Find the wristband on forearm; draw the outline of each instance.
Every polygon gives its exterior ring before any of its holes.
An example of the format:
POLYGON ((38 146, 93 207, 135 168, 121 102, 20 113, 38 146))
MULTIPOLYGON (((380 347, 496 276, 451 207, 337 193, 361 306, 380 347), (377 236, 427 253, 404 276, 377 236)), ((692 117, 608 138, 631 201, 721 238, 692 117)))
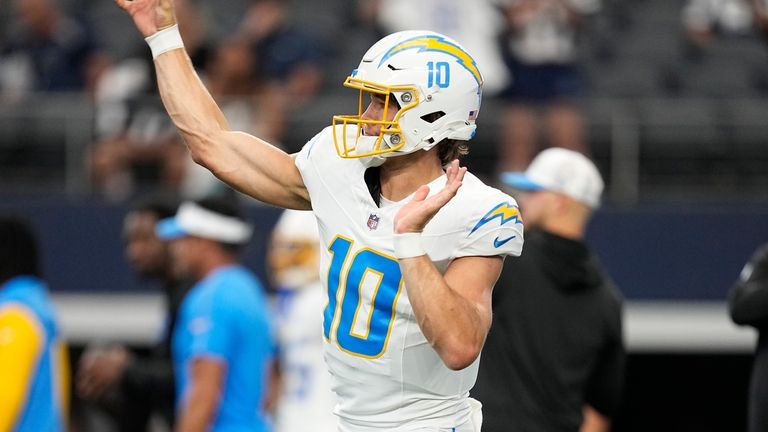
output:
POLYGON ((411 233, 394 234, 394 254, 396 258, 400 259, 417 257, 418 256, 427 255, 421 243, 421 232, 409 232, 411 233))
POLYGON ((184 47, 183 42, 178 29, 178 24, 174 24, 174 25, 161 30, 146 38, 145 39, 151 50, 153 58, 154 60, 161 54, 168 51, 184 47))

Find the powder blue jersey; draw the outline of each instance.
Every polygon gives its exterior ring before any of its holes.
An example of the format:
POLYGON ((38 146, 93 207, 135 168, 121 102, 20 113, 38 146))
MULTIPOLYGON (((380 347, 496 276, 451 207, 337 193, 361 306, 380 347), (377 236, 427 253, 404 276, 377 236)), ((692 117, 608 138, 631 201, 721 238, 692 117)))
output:
POLYGON ((251 272, 240 266, 227 266, 216 270, 197 283, 190 291, 182 303, 173 337, 173 356, 175 371, 178 403, 183 406, 190 383, 191 362, 196 358, 212 359, 224 363, 226 374, 222 396, 212 432, 260 432, 268 430, 268 423, 262 406, 268 383, 269 366, 274 354, 274 347, 266 297, 261 285, 251 272))
MULTIPOLYGON (((18 415, 16 423, 12 430, 19 432, 52 432, 64 430, 65 420, 63 405, 67 399, 68 370, 67 357, 64 352, 65 347, 61 341, 52 305, 49 299, 47 287, 40 279, 30 276, 20 276, 9 280, 0 287, 0 315, 16 313, 22 316, 36 328, 38 340, 42 348, 28 385, 26 401, 18 415)), ((3 328, 0 337, 13 337, 4 332, 12 332, 13 328, 3 328)))

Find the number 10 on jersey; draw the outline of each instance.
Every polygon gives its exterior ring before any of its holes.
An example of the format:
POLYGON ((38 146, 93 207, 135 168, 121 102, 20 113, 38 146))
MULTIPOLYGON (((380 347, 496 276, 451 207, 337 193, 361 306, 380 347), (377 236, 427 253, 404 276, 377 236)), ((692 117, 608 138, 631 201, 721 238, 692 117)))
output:
POLYGON ((396 259, 384 255, 374 250, 366 248, 359 250, 350 258, 350 251, 354 242, 348 238, 336 236, 329 247, 332 257, 328 273, 327 285, 329 301, 324 310, 324 335, 326 339, 331 340, 331 332, 335 330, 337 344, 344 351, 357 356, 369 358, 376 358, 382 355, 386 347, 394 318, 395 307, 402 283, 402 278, 399 265, 396 259))

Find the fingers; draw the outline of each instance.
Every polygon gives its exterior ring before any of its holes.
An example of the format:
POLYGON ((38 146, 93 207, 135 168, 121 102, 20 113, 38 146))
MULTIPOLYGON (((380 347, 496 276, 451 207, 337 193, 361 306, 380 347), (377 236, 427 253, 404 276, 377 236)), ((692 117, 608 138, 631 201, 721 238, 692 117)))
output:
POLYGON ((463 182, 463 179, 468 170, 467 167, 460 167, 457 176, 457 180, 459 183, 463 182))
POLYGON ((76 376, 76 389, 79 396, 85 399, 88 399, 93 397, 95 393, 94 390, 94 381, 93 374, 89 366, 81 365, 76 376))
POLYGON ((446 169, 447 182, 450 183, 453 178, 455 177, 458 170, 458 160, 453 160, 448 166, 446 169))
POLYGON ((446 171, 448 185, 458 182, 459 186, 468 168, 459 166, 459 162, 457 159, 452 161, 446 171))
POLYGON ((467 171, 467 167, 460 167, 458 160, 454 160, 450 165, 446 171, 447 178, 445 186, 441 192, 441 194, 446 195, 443 205, 455 195, 460 187, 461 187, 464 176, 467 171))
POLYGON ((115 2, 121 9, 126 10, 127 10, 130 0, 114 0, 115 2))
POLYGON ((112 383, 100 375, 98 371, 89 368, 85 370, 81 370, 77 377, 76 388, 79 396, 85 399, 96 399, 100 397, 112 383))
POLYGON ((426 185, 421 185, 414 194, 414 198, 410 201, 415 202, 424 201, 428 195, 430 190, 428 186, 426 185))
POLYGON ((76 388, 79 395, 86 399, 98 399, 111 384, 110 378, 104 375, 105 361, 105 352, 98 350, 94 350, 86 353, 81 359, 78 370, 76 374, 76 388))
POLYGON ((458 169, 456 173, 452 179, 449 179, 446 185, 446 188, 456 192, 463 182, 463 178, 466 172, 467 172, 467 168, 463 167, 458 169))

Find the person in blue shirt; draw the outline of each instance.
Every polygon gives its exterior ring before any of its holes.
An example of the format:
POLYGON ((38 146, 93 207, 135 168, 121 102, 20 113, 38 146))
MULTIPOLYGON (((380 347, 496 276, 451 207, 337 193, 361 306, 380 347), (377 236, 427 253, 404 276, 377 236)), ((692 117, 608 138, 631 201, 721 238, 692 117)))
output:
POLYGON ((227 201, 212 199, 181 204, 175 217, 162 220, 157 225, 158 236, 169 241, 174 271, 181 277, 189 277, 197 281, 182 302, 172 340, 172 349, 177 391, 177 431, 249 432, 268 431, 269 425, 265 407, 275 352, 265 292, 256 277, 238 262, 238 250, 251 238, 252 228, 239 214, 238 209, 227 201))
POLYGON ((69 399, 69 365, 66 346, 62 343, 46 284, 41 280, 36 238, 28 224, 21 219, 12 216, 0 215, 0 431, 35 432, 55 432, 66 430, 66 416, 69 399))

